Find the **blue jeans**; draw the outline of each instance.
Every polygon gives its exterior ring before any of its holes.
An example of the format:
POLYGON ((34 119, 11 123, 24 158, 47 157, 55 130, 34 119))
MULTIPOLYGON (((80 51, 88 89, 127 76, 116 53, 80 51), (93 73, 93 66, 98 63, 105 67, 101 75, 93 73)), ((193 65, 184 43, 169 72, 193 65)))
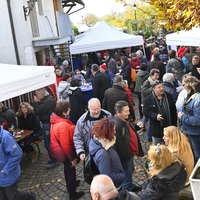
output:
POLYGON ((190 144, 194 154, 195 163, 195 165, 200 157, 200 136, 198 135, 191 135, 187 134, 185 135, 189 138, 190 144))
POLYGON ((42 129, 43 133, 44 145, 47 151, 48 151, 49 157, 52 162, 58 162, 56 160, 51 157, 50 152, 50 128, 51 124, 43 124, 43 128, 42 129))
POLYGON ((133 189, 135 186, 134 182, 132 180, 132 174, 134 171, 133 155, 132 154, 130 159, 126 161, 128 167, 126 168, 124 168, 125 177, 126 177, 122 184, 122 190, 126 190, 130 191, 133 190, 133 189))
POLYGON ((149 124, 148 122, 147 135, 148 142, 152 142, 152 137, 150 133, 150 120, 148 118, 149 124))

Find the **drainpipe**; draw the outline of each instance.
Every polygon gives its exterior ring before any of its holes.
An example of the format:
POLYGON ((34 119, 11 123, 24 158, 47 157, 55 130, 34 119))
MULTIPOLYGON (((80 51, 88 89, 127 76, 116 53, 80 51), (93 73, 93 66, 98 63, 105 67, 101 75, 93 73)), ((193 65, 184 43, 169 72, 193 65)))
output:
POLYGON ((13 40, 15 52, 17 63, 19 65, 20 65, 20 61, 18 49, 17 44, 15 32, 13 20, 11 8, 10 4, 10 0, 7 0, 7 4, 9 16, 11 28, 13 40))

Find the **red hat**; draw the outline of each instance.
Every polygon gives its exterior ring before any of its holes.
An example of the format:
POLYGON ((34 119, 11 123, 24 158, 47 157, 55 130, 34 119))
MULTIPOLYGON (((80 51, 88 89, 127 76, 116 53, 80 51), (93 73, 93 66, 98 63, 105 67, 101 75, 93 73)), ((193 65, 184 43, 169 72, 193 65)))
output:
POLYGON ((107 70, 107 68, 106 64, 103 64, 99 67, 105 70, 107 70))

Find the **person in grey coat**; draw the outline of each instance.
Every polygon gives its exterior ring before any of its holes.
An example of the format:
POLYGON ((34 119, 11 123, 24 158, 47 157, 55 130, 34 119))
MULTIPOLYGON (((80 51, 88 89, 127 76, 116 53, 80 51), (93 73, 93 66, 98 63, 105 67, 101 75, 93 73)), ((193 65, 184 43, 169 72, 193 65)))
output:
POLYGON ((104 56, 104 58, 107 62, 108 69, 114 74, 118 73, 117 72, 117 69, 115 60, 111 57, 107 54, 109 53, 105 53, 104 56))
POLYGON ((176 51, 174 50, 170 50, 168 54, 169 58, 170 56, 170 61, 169 59, 167 66, 167 71, 169 68, 173 68, 177 71, 176 73, 176 77, 180 82, 182 81, 182 77, 184 74, 183 70, 185 67, 185 66, 181 58, 178 58, 176 55, 176 51))
POLYGON ((112 119, 112 114, 109 112, 103 109, 101 109, 101 105, 99 100, 96 98, 92 98, 88 103, 88 107, 89 111, 88 111, 81 116, 77 122, 76 127, 73 138, 76 151, 77 155, 81 158, 82 162, 89 153, 89 143, 91 138, 91 134, 90 133, 92 128, 95 124, 98 121, 103 118, 108 118, 112 119))
POLYGON ((60 98, 61 101, 69 101, 68 91, 70 87, 71 77, 72 76, 68 73, 64 73, 62 76, 62 77, 61 81, 62 80, 59 84, 58 91, 60 98))

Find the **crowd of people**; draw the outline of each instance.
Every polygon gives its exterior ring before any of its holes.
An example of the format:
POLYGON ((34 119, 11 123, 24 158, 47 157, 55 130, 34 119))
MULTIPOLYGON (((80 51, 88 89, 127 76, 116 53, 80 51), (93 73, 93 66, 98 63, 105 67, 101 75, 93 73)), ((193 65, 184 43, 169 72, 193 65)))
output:
POLYGON ((78 199, 84 195, 84 191, 76 192, 76 187, 80 182, 76 177, 76 164, 83 161, 90 154, 100 174, 93 178, 91 185, 91 193, 92 199, 139 199, 143 200, 152 199, 177 199, 180 190, 189 185, 189 177, 200 156, 200 85, 199 48, 189 47, 180 47, 177 52, 173 50, 167 50, 164 40, 159 43, 155 43, 150 47, 146 44, 142 47, 135 48, 130 57, 123 48, 114 56, 115 51, 104 51, 98 55, 106 62, 101 64, 98 57, 94 52, 88 55, 83 55, 83 61, 78 55, 74 62, 75 72, 68 71, 69 64, 66 59, 61 67, 55 68, 58 91, 57 95, 55 86, 50 86, 36 90, 32 103, 22 102, 17 113, 17 124, 16 122, 15 113, 0 103, 0 147, 3 157, 0 161, 0 195, 8 199, 17 192, 17 199, 36 199, 35 193, 27 193, 18 191, 16 183, 20 174, 20 162, 22 155, 22 151, 28 151, 31 156, 31 163, 36 162, 38 155, 31 144, 37 139, 44 140, 44 144, 49 156, 46 169, 51 169, 59 166, 61 161, 64 165, 64 175, 70 199, 78 199), (134 155, 144 156, 138 133, 140 129, 147 132, 147 136, 149 148, 148 155, 149 162, 148 169, 149 175, 147 181, 142 187, 133 182, 132 177, 134 170, 134 155), (18 144, 10 133, 6 131, 12 125, 19 128, 34 131, 31 135, 18 144), (85 81, 91 82, 92 86, 93 97, 87 102, 79 86, 85 81), (142 121, 136 123, 134 104, 132 97, 133 90, 138 99, 139 117, 142 121), (135 78, 133 82, 132 69, 135 73, 135 78), (141 191, 140 197, 135 193, 141 191), (85 67, 86 73, 81 73, 85 67))

